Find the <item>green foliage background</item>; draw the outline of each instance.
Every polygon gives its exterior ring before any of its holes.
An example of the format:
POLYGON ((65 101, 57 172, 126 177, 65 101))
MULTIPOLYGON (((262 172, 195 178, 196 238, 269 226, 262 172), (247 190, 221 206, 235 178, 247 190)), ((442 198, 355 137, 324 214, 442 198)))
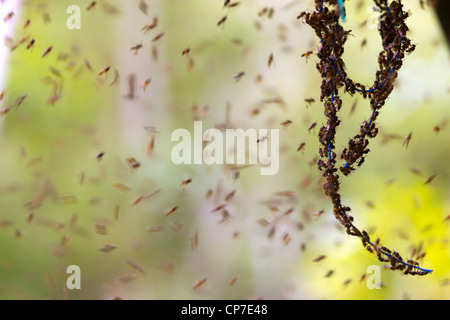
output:
MULTIPOLYGON (((81 8, 81 30, 68 30, 66 8, 75 3, 65 0, 46 2, 30 0, 21 2, 20 9, 10 23, 15 23, 14 40, 29 35, 37 40, 32 50, 26 50, 26 42, 10 53, 2 72, 6 77, 6 93, 0 108, 12 107, 19 96, 27 95, 23 104, 0 118, 0 298, 5 299, 195 299, 415 299, 449 299, 449 222, 449 155, 448 98, 450 87, 448 46, 431 8, 421 9, 418 1, 403 2, 412 15, 408 21, 417 50, 406 58, 395 89, 379 118, 380 135, 371 144, 371 151, 361 169, 342 181, 343 202, 351 206, 355 223, 407 257, 414 247, 421 246, 426 253, 422 265, 435 271, 426 277, 409 277, 381 268, 382 289, 369 290, 360 279, 370 265, 382 265, 361 247, 360 241, 347 236, 333 218, 330 203, 321 190, 320 174, 311 162, 318 152, 317 131, 325 119, 319 99, 321 79, 315 69, 316 57, 302 58, 302 53, 317 49, 318 41, 310 29, 295 18, 301 11, 313 8, 313 1, 242 0, 236 8, 226 9, 220 0, 147 0, 148 14, 139 10, 139 1, 99 1, 91 11, 85 10, 91 1, 76 1, 81 8), (239 179, 234 179, 228 166, 187 165, 175 166, 171 160, 171 132, 179 127, 191 130, 194 116, 202 118, 204 129, 223 124, 236 128, 280 128, 280 171, 274 176, 259 176, 259 167, 242 168, 239 179), (66 290, 67 266, 74 264, 82 269, 82 290, 66 290), (270 226, 262 227, 258 220, 275 221, 278 213, 272 211, 275 206, 282 212, 292 207, 293 213, 277 221, 275 236, 268 238, 270 226), (62 81, 62 97, 53 106, 46 102, 53 92, 47 77, 62 81), (213 211, 233 189, 236 193, 226 208, 232 218, 221 224, 222 213, 213 211), (126 99, 128 74, 135 74, 138 86, 135 100, 126 99), (25 204, 40 194, 46 194, 40 206, 31 209, 25 204), (155 197, 132 206, 137 197, 162 189, 155 197), (158 16, 158 27, 145 34, 140 29, 158 16), (142 165, 132 172, 124 159, 135 157, 142 165), (264 7, 274 7, 274 17, 257 16, 264 7), (106 224, 108 235, 96 234, 94 223, 106 224), (132 189, 122 193, 111 186, 118 181, 132 189), (153 135, 156 144, 152 155, 147 155, 147 146, 153 135), (98 250, 107 244, 118 247, 107 254, 98 250), (145 92, 138 85, 151 76, 151 82, 145 92), (66 204, 63 200, 66 195, 76 196, 76 203, 66 204), (411 131, 413 136, 407 149, 402 141, 411 131), (190 177, 193 182, 183 190, 179 183, 190 177), (138 43, 144 46, 136 55, 129 49, 138 43), (160 233, 147 232, 151 226, 164 226, 160 233), (45 59, 40 56, 49 45, 54 49, 45 59), (143 126, 155 126, 160 132, 150 134, 143 126), (198 233, 198 248, 192 248, 191 238, 198 233), (107 66, 112 68, 105 77, 96 74, 107 66), (177 210, 167 218, 164 213, 176 204, 177 210), (283 129, 280 123, 288 118, 294 123, 283 129), (120 80, 110 86, 116 69, 120 80), (61 71, 61 78, 50 71, 50 66, 61 71), (48 13, 52 21, 44 23, 42 14, 48 13), (267 61, 272 52, 275 61, 269 68, 267 61), (216 23, 227 14, 227 21, 219 27, 216 23), (282 240, 285 232, 292 238, 288 244, 282 240), (208 280, 198 289, 193 288, 201 279, 208 280), (246 72, 238 82, 233 77, 239 72, 246 72), (306 143, 304 151, 296 151, 301 141, 306 143), (165 36, 152 43, 152 39, 163 31, 165 36), (431 183, 423 184, 430 175, 437 174, 431 183), (22 27, 27 18, 32 22, 27 30, 22 27), (119 219, 114 218, 114 207, 119 206, 119 219), (188 46, 191 50, 187 57, 180 54, 188 46), (319 255, 327 256, 321 262, 312 262, 319 255), (95 156, 104 150, 105 155, 100 162, 95 156), (282 99, 283 103, 267 103, 273 98, 282 99), (209 189, 214 190, 211 198, 204 197, 209 189), (135 269, 129 262, 140 266, 144 272, 135 269), (190 58, 194 63, 191 71, 187 65, 190 58), (316 99, 309 107, 306 98, 316 99), (307 130, 316 121, 317 129, 307 130), (325 210, 319 218, 313 213, 325 210), (26 221, 31 211, 34 219, 26 221), (85 59, 94 70, 87 69, 85 59)), ((367 84, 373 82, 380 43, 376 29, 370 29, 365 22, 373 16, 372 2, 363 0, 348 2, 346 28, 353 30, 345 50, 346 66, 351 77, 367 84)), ((370 111, 362 99, 344 96, 343 121, 336 146, 344 146, 347 138, 354 135, 370 111), (356 100, 357 106, 353 114, 349 111, 356 100)))

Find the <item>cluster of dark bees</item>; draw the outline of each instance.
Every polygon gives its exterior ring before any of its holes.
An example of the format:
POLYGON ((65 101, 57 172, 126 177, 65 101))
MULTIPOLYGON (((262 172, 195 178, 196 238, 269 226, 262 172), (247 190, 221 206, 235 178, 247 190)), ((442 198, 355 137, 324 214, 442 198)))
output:
POLYGON ((339 171, 346 176, 363 164, 364 158, 369 152, 368 146, 370 138, 376 138, 378 131, 376 121, 379 111, 394 88, 394 83, 405 56, 414 50, 415 46, 407 36, 408 28, 405 21, 408 16, 403 10, 400 0, 393 1, 388 5, 387 0, 374 0, 375 6, 380 10, 380 26, 379 31, 382 41, 383 50, 379 54, 378 61, 379 69, 376 73, 374 84, 370 87, 352 81, 347 75, 342 57, 344 50, 344 45, 351 31, 344 30, 339 22, 340 16, 340 11, 336 0, 315 0, 315 12, 303 12, 297 17, 303 20, 313 29, 321 41, 317 53, 319 60, 316 66, 322 77, 321 92, 321 100, 324 104, 324 113, 328 122, 320 128, 319 135, 320 144, 319 153, 321 158, 317 163, 325 180, 323 187, 326 195, 331 199, 335 217, 346 229, 347 234, 360 238, 365 248, 371 253, 375 253, 381 262, 389 262, 392 270, 402 270, 404 274, 419 275, 426 275, 432 271, 420 268, 418 262, 411 260, 405 261, 398 253, 380 245, 379 239, 373 243, 366 231, 360 231, 353 223, 353 217, 348 213, 352 209, 342 204, 340 190, 340 178, 339 171), (337 129, 341 122, 337 114, 342 106, 342 101, 338 94, 341 88, 351 95, 359 92, 364 98, 369 100, 372 112, 369 118, 361 124, 359 133, 349 140, 347 147, 342 150, 341 157, 345 162, 338 170, 335 148, 335 137, 337 129))

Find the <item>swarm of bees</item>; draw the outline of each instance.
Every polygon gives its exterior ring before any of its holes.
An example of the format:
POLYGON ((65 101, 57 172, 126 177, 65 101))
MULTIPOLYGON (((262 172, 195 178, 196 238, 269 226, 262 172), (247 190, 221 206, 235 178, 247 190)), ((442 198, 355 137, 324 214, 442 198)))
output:
MULTIPOLYGON (((209 222, 214 221, 211 233, 222 230, 233 244, 248 238, 247 226, 242 224, 242 202, 254 200, 242 188, 239 178, 252 170, 250 165, 224 166, 229 185, 220 184, 201 189, 213 175, 200 176, 196 170, 162 182, 158 165, 165 147, 165 130, 157 118, 145 118, 137 109, 158 109, 143 103, 143 97, 152 96, 161 83, 154 69, 122 71, 121 66, 114 61, 99 62, 95 56, 87 56, 89 51, 74 45, 70 53, 65 52, 57 42, 51 43, 34 31, 35 25, 42 22, 26 19, 20 30, 26 35, 20 40, 9 38, 5 40, 10 50, 25 50, 30 57, 36 54, 40 63, 44 63, 48 74, 41 80, 49 89, 47 105, 56 106, 63 97, 63 88, 84 73, 93 78, 99 89, 115 90, 112 86, 119 88, 123 77, 127 92, 122 94, 122 98, 129 106, 126 116, 138 118, 140 128, 145 130, 145 141, 130 140, 130 148, 138 149, 140 153, 131 152, 117 159, 108 147, 107 152, 100 150, 98 128, 80 126, 77 130, 91 137, 95 148, 85 154, 90 167, 77 169, 76 188, 93 189, 107 185, 113 194, 113 202, 94 194, 87 199, 74 191, 61 195, 50 182, 43 184, 30 201, 22 204, 27 213, 23 218, 27 225, 51 226, 54 232, 60 232, 56 242, 55 255, 63 256, 74 247, 83 235, 93 234, 95 241, 103 241, 92 249, 100 256, 113 257, 119 252, 125 256, 130 247, 138 256, 140 248, 149 248, 164 259, 155 263, 152 268, 160 268, 163 273, 178 272, 171 250, 158 248, 155 243, 162 239, 168 243, 183 242, 189 249, 190 256, 201 257, 210 244, 201 224, 195 225, 198 217, 209 222), (53 201, 53 205, 64 205, 64 211, 87 204, 100 208, 87 229, 82 228, 85 217, 75 208, 68 223, 47 221, 40 208, 53 201), (119 243, 118 230, 132 219, 146 224, 133 231, 133 243, 119 243), (120 174, 110 173, 116 159, 120 174), (152 125, 142 125, 149 119, 152 125), (160 239, 149 241, 145 237, 160 239)), ((334 132, 340 123, 337 112, 343 106, 336 88, 338 82, 352 93, 360 92, 364 97, 373 97, 376 91, 392 85, 391 81, 379 81, 371 89, 354 82, 345 83, 345 66, 340 61, 338 50, 329 56, 321 97, 300 99, 300 104, 314 107, 302 109, 309 112, 315 109, 316 99, 326 103, 325 113, 328 122, 319 129, 320 121, 305 120, 306 135, 296 140, 295 144, 281 147, 298 153, 297 158, 304 159, 310 150, 309 138, 318 133, 321 144, 320 157, 306 160, 318 164, 324 175, 315 188, 313 174, 302 178, 295 189, 275 192, 263 205, 269 216, 253 219, 263 230, 263 239, 281 245, 282 250, 295 250, 301 255, 310 250, 301 233, 309 226, 320 223, 328 214, 326 210, 301 209, 298 193, 322 186, 335 205, 334 216, 345 226, 348 233, 359 237, 367 249, 377 255, 380 261, 390 263, 392 267, 411 274, 426 274, 428 270, 419 267, 418 262, 427 258, 421 247, 414 247, 410 260, 404 260, 395 252, 371 240, 367 232, 357 230, 349 213, 350 208, 340 204, 339 183, 336 172, 349 174, 362 164, 368 152, 366 139, 374 138, 378 132, 375 123, 380 107, 374 106, 372 115, 361 126, 359 137, 352 138, 340 156, 348 165, 340 168, 334 166, 334 132)), ((137 38, 125 43, 123 51, 135 61, 146 59, 169 74, 178 72, 177 65, 166 63, 164 55, 158 58, 158 49, 163 45, 172 46, 172 32, 158 30, 161 25, 166 25, 163 17, 147 17, 154 9, 149 1, 140 0, 137 8, 146 20, 136 28, 137 38)), ((236 82, 235 87, 247 85, 266 91, 285 55, 294 50, 286 45, 281 51, 271 48, 263 52, 257 68, 243 66, 233 69, 226 65, 228 82, 236 82)), ((295 131, 299 121, 287 114, 289 98, 277 92, 270 92, 248 108, 238 109, 239 116, 266 121, 283 130, 285 136, 295 131), (271 108, 276 109, 282 116, 273 116, 271 108)), ((16 111, 20 113, 36 100, 27 91, 13 96, 16 91, 3 88, 0 94, 0 120, 7 119, 16 111)), ((207 52, 208 40, 206 44, 184 43, 174 51, 188 72, 205 67, 201 58, 207 52)), ((228 28, 234 23, 233 14, 248 4, 238 1, 223 0, 223 6, 213 19, 212 30, 224 38, 228 28)), ((126 273, 116 279, 111 290, 150 272, 147 264, 124 259, 121 268, 127 268, 126 273)), ((216 286, 217 279, 203 274, 193 277, 187 285, 196 296, 216 286)), ((265 22, 278 22, 278 7, 263 7, 254 12, 258 30, 263 30, 265 22)), ((118 13, 117 8, 102 1, 92 1, 85 7, 86 15, 92 17, 103 12, 118 13)), ((191 110, 194 119, 210 121, 219 109, 215 105, 198 105, 191 110)), ((42 155, 28 155, 21 149, 20 153, 25 168, 34 172, 48 160, 42 155)), ((242 58, 251 51, 246 38, 232 38, 233 49, 242 50, 242 58)), ((246 280, 240 274, 229 273, 224 284, 237 287, 246 280)), ((316 255, 307 261, 319 266, 325 265, 330 261, 329 254, 316 255)), ((435 173, 419 181, 428 189, 439 182, 439 175, 435 173)), ((313 49, 294 56, 305 66, 317 50, 313 49)), ((20 226, 9 234, 20 241, 27 238, 27 228, 20 226)), ((404 35, 405 47, 397 48, 393 45, 391 52, 399 57, 412 49, 404 35)), ((222 130, 235 125, 227 107, 225 121, 215 125, 222 130)), ((342 45, 348 34, 337 27, 337 46, 342 45)), ((282 42, 286 42, 287 24, 279 24, 278 29, 282 42)), ((41 5, 44 24, 53 23, 45 5, 41 5)), ((15 23, 16 15, 11 10, 3 18, 4 23, 15 23)), ((266 145, 271 141, 268 135, 256 138, 257 145, 266 145)), ((7 228, 14 224, 13 220, 0 218, 0 228, 7 228)), ((412 132, 403 139, 404 150, 411 144, 412 132)), ((336 270, 325 269, 325 278, 337 277, 336 270)), ((310 26, 314 22, 311 15, 300 15, 310 26)), ((432 130, 437 134, 446 127, 440 122, 432 130)), ((55 150, 64 144, 54 138, 55 150)), ((418 169, 410 169, 417 177, 423 173, 418 169)), ((396 65, 389 77, 397 73, 400 66, 396 65)), ((329 45, 331 39, 323 39, 322 46, 329 45)), ((353 285, 352 279, 345 279, 344 285, 353 285)), ((324 0, 324 5, 332 8, 332 2, 324 0)), ((169 105, 177 113, 182 107, 169 105)), ((261 208, 255 206, 253 214, 259 214, 261 208)), ((367 206, 376 209, 374 204, 368 200, 367 206)), ((356 107, 356 101, 349 112, 351 115, 356 107)), ((403 24, 396 31, 404 32, 403 24)))

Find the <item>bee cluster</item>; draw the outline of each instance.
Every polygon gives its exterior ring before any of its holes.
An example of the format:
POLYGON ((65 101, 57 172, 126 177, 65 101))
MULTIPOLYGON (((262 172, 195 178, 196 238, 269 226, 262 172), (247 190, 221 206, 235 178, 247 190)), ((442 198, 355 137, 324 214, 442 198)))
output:
POLYGON ((351 208, 342 204, 340 190, 340 174, 347 176, 363 164, 365 157, 369 152, 369 139, 377 137, 378 131, 376 121, 380 110, 393 90, 395 79, 406 55, 414 51, 415 46, 407 36, 408 28, 405 21, 409 15, 403 10, 402 0, 394 0, 389 5, 387 0, 374 0, 374 4, 380 10, 380 26, 379 31, 382 42, 383 49, 379 54, 378 61, 379 69, 376 73, 374 83, 369 87, 354 81, 348 77, 342 57, 344 50, 344 45, 351 31, 345 30, 339 22, 340 10, 336 0, 315 0, 315 12, 303 12, 297 17, 304 20, 314 31, 320 40, 317 56, 320 59, 316 66, 322 77, 321 92, 320 98, 324 105, 324 113, 328 122, 319 129, 319 141, 321 145, 319 151, 320 159, 316 162, 325 180, 323 187, 326 195, 331 199, 335 217, 346 229, 347 234, 360 238, 364 247, 371 253, 375 253, 381 262, 389 262, 392 270, 402 270, 405 274, 418 275, 426 275, 433 271, 419 267, 418 262, 411 260, 405 261, 398 253, 380 245, 379 239, 372 243, 367 231, 360 231, 353 223, 353 217, 349 214, 351 208), (341 121, 338 117, 338 113, 342 107, 342 99, 338 96, 341 88, 352 96, 356 93, 360 93, 364 99, 368 99, 372 110, 369 119, 364 121, 360 126, 359 133, 349 140, 348 145, 341 151, 341 159, 346 162, 337 169, 337 155, 335 151, 335 136, 341 121))

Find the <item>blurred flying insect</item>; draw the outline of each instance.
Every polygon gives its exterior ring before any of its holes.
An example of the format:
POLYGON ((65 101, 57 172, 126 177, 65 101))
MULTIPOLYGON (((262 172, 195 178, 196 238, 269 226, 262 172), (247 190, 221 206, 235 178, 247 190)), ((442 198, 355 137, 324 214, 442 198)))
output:
POLYGON ((107 235, 108 231, 107 233, 107 226, 104 224, 98 223, 94 223, 94 228, 96 233, 102 235, 107 235))
POLYGON ((130 50, 133 51, 134 51, 134 55, 137 55, 139 51, 143 46, 142 44, 139 44, 132 46, 130 50))
POLYGON ((153 79, 149 78, 145 80, 140 86, 141 89, 145 92, 147 87, 151 82, 151 80, 153 79))
POLYGON ((424 181, 424 185, 426 185, 430 183, 434 180, 437 175, 438 174, 434 174, 430 176, 429 176, 425 182, 424 181))
POLYGON ((10 110, 10 108, 4 108, 6 109, 1 109, 0 112, 0 116, 5 116, 10 110))
POLYGON ((315 218, 316 217, 319 218, 324 212, 324 210, 320 210, 314 213, 315 218))
POLYGON ((303 150, 305 147, 306 143, 305 142, 301 142, 298 147, 297 150, 297 152, 303 150))
POLYGON ((102 160, 103 156, 104 158, 105 152, 101 151, 103 152, 101 152, 98 154, 97 154, 96 158, 98 161, 102 160))
POLYGON ((53 47, 52 46, 48 47, 48 48, 43 51, 45 52, 43 52, 41 57, 43 58, 45 57, 52 51, 53 47))
POLYGON ((120 78, 119 73, 117 69, 114 69, 115 74, 114 77, 113 81, 110 84, 110 86, 112 86, 118 82, 119 78, 120 78))
POLYGON ((23 27, 24 29, 28 28, 31 22, 31 20, 29 19, 27 19, 24 24, 23 27))
POLYGON ((13 11, 10 11, 3 19, 4 22, 6 22, 12 19, 15 15, 13 11))
POLYGON ((153 153, 154 148, 155 144, 155 138, 156 137, 152 136, 148 144, 147 148, 147 152, 148 156, 151 156, 153 153))
POLYGON ((287 128, 289 126, 293 123, 292 121, 288 119, 289 120, 286 120, 280 123, 283 127, 287 128))
POLYGON ((307 104, 307 106, 308 106, 315 102, 315 99, 313 98, 307 98, 304 100, 307 104))
POLYGON ((4 97, 4 96, 8 89, 3 89, 0 94, 0 102, 4 97))
POLYGON ((240 80, 245 74, 245 72, 240 72, 236 74, 235 74, 233 78, 237 81, 236 82, 240 80))
POLYGON ((154 42, 162 38, 165 34, 166 33, 162 32, 160 33, 151 40, 151 42, 154 42))
POLYGON ((138 7, 140 11, 146 15, 147 15, 148 11, 148 7, 147 3, 143 0, 140 0, 139 6, 138 7))
POLYGON ((93 69, 90 63, 87 59, 84 59, 84 63, 86 67, 89 71, 93 71, 93 69))
POLYGON ((227 19, 227 16, 222 17, 217 23, 217 26, 219 26, 223 24, 224 24, 227 19))
POLYGON ((108 66, 103 69, 99 71, 98 75, 101 76, 107 74, 110 69, 110 66, 108 66))
POLYGON ((144 31, 144 34, 148 32, 158 26, 158 17, 155 16, 150 24, 144 26, 141 30, 142 31, 144 31))
POLYGON ((174 206, 172 207, 166 212, 165 217, 166 217, 172 214, 177 210, 178 206, 174 206))
POLYGON ((319 262, 326 258, 326 256, 324 255, 320 255, 314 259, 313 258, 313 262, 319 262))
POLYGON ((180 185, 183 189, 183 192, 187 186, 192 182, 192 179, 190 178, 186 179, 184 179, 180 184, 180 185))
POLYGON ((288 232, 284 232, 282 236, 283 243, 286 245, 288 245, 291 241, 292 239, 288 232))
POLYGON ((130 169, 134 170, 139 168, 141 165, 135 158, 131 157, 127 158, 126 157, 126 161, 130 168, 130 169))
POLYGON ((113 245, 106 245, 99 249, 100 252, 107 253, 112 251, 116 249, 117 247, 113 245))
POLYGON ((31 223, 33 219, 34 215, 33 211, 32 213, 31 211, 27 216, 26 222, 27 221, 29 223, 31 223))
POLYGON ((233 8, 236 7, 241 3, 237 1, 237 2, 230 3, 226 6, 229 8, 233 8))
POLYGON ((308 62, 310 57, 313 53, 313 51, 308 51, 304 53, 300 56, 303 58, 305 58, 306 62, 308 62))
POLYGON ((186 67, 188 72, 190 72, 194 67, 194 62, 193 58, 190 57, 187 62, 186 67))
POLYGON ((133 100, 135 96, 136 86, 136 76, 133 72, 132 74, 129 74, 128 79, 128 91, 127 95, 128 99, 133 100))
POLYGON ((132 189, 127 186, 120 183, 114 183, 113 182, 112 187, 121 192, 127 192, 131 190, 132 189))
POLYGON ((238 279, 238 277, 237 276, 233 276, 229 282, 228 285, 230 286, 234 284, 238 279))
POLYGON ((403 146, 405 146, 405 148, 408 148, 410 142, 412 137, 412 132, 410 132, 405 138, 403 142, 403 146))
POLYGON ((197 250, 198 246, 198 232, 196 231, 191 237, 191 247, 193 251, 196 250, 197 250))
POLYGON ((158 133, 159 131, 156 127, 152 126, 144 126, 144 128, 147 132, 152 133, 158 133))
POLYGON ((143 268, 136 264, 128 260, 127 259, 127 264, 134 269, 140 272, 145 274, 145 272, 143 268))
POLYGON ((42 18, 44 22, 44 24, 47 24, 51 22, 51 20, 50 15, 46 12, 45 11, 42 15, 42 18))
POLYGON ((317 123, 315 122, 313 123, 309 126, 307 130, 309 131, 307 132, 309 132, 314 129, 317 125, 317 123))
POLYGON ((17 98, 15 102, 14 103, 15 108, 16 106, 16 110, 17 110, 27 97, 27 95, 25 94, 17 98))
POLYGON ((272 65, 274 60, 274 58, 273 54, 272 52, 269 56, 267 63, 269 69, 272 65))
POLYGON ((204 278, 200 280, 193 286, 194 291, 195 290, 201 287, 207 280, 207 278, 204 278))
POLYGON ((440 131, 440 127, 441 126, 437 125, 433 127, 433 130, 437 135, 440 131))
POLYGON ((190 50, 190 48, 188 47, 186 48, 182 51, 182 56, 187 55, 189 54, 190 50))
POLYGON ((88 5, 87 10, 88 11, 92 10, 96 5, 96 1, 93 1, 88 5))
POLYGON ((35 43, 35 39, 34 38, 30 39, 30 40, 27 45, 27 50, 28 50, 33 47, 35 43))

